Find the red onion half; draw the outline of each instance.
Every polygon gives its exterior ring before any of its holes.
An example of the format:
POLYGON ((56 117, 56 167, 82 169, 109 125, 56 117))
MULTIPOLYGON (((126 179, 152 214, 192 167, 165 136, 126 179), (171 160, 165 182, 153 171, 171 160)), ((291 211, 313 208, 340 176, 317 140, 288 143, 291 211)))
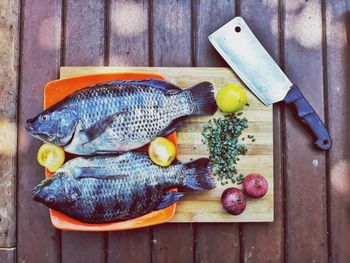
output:
POLYGON ((264 176, 263 176, 259 174, 249 174, 244 178, 243 183, 243 189, 245 194, 250 197, 255 198, 257 199, 262 197, 267 193, 268 189, 268 183, 264 176))
POLYGON ((247 200, 243 192, 236 188, 232 187, 227 189, 222 193, 221 197, 221 201, 224 208, 227 212, 233 215, 238 215, 242 213, 245 210, 246 206, 247 200))

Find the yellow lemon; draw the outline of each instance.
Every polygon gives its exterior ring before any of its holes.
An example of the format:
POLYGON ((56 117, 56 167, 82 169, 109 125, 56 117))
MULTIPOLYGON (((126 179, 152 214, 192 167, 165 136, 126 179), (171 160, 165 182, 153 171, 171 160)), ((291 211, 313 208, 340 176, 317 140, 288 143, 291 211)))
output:
POLYGON ((163 137, 158 137, 151 141, 151 142, 149 146, 148 153, 151 160, 156 164, 160 166, 164 166, 165 167, 170 165, 173 161, 175 159, 176 151, 175 145, 169 140, 163 137))
POLYGON ((54 172, 63 165, 65 158, 65 153, 62 147, 47 143, 45 143, 40 147, 38 151, 37 158, 38 163, 46 168, 51 172, 54 172))
POLYGON ((221 111, 227 113, 231 113, 236 112, 243 109, 244 106, 247 102, 247 96, 244 90, 235 84, 230 84, 220 89, 216 97, 216 101, 218 106, 221 111))

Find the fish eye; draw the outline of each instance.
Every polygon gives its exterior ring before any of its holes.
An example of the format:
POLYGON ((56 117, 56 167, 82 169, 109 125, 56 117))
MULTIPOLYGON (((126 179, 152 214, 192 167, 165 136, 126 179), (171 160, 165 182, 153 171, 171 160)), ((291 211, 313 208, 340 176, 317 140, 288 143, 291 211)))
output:
POLYGON ((46 116, 48 115, 42 115, 41 118, 42 121, 46 121, 48 117, 46 116))
POLYGON ((55 202, 56 199, 55 196, 51 195, 49 195, 47 199, 47 202, 51 203, 55 202))

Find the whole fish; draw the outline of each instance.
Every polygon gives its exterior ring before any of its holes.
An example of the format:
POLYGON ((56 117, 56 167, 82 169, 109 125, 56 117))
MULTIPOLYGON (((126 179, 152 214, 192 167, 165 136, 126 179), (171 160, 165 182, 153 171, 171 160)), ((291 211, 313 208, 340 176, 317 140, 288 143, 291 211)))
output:
POLYGON ((141 216, 154 210, 166 208, 180 199, 184 194, 180 192, 167 192, 169 188, 181 186, 198 190, 210 190, 215 188, 215 180, 211 175, 212 169, 207 158, 202 158, 186 164, 176 163, 168 167, 161 167, 156 165, 151 161, 146 153, 128 152, 118 156, 103 155, 92 157, 79 157, 71 160, 57 170, 53 176, 44 180, 33 189, 34 200, 41 202, 53 209, 61 212, 77 220, 88 223, 101 223, 122 221, 141 216))
POLYGON ((177 129, 189 115, 206 115, 215 113, 217 109, 212 84, 208 82, 202 82, 187 90, 182 90, 173 84, 160 80, 150 79, 138 81, 115 81, 98 84, 77 91, 44 111, 34 118, 27 120, 26 130, 36 138, 64 147, 65 151, 76 154, 83 155, 104 154, 127 151, 138 148, 148 143, 157 136, 166 136, 177 129))

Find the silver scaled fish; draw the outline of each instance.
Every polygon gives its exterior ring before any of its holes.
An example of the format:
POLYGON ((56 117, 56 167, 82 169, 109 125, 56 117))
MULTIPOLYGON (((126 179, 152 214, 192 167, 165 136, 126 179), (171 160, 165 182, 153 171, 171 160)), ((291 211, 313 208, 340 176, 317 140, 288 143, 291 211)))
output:
POLYGON ((212 84, 208 82, 202 82, 184 91, 172 84, 161 80, 151 79, 139 81, 115 81, 98 84, 77 91, 44 111, 34 118, 27 120, 26 129, 33 136, 47 142, 64 147, 65 151, 80 155, 104 154, 129 151, 143 146, 158 136, 165 136, 176 130, 185 120, 189 115, 211 115, 217 110, 212 84))
POLYGON ((103 155, 91 157, 78 157, 69 161, 65 165, 58 169, 52 177, 44 180, 33 189, 34 200, 45 204, 50 208, 54 209, 82 222, 91 223, 101 223, 122 221, 138 217, 153 211, 165 208, 173 204, 182 197, 185 193, 168 191, 172 187, 185 187, 197 190, 210 190, 215 188, 215 179, 211 176, 212 170, 208 158, 202 158, 189 163, 183 164, 176 162, 168 167, 161 167, 154 164, 145 153, 128 152, 121 155, 103 155))

